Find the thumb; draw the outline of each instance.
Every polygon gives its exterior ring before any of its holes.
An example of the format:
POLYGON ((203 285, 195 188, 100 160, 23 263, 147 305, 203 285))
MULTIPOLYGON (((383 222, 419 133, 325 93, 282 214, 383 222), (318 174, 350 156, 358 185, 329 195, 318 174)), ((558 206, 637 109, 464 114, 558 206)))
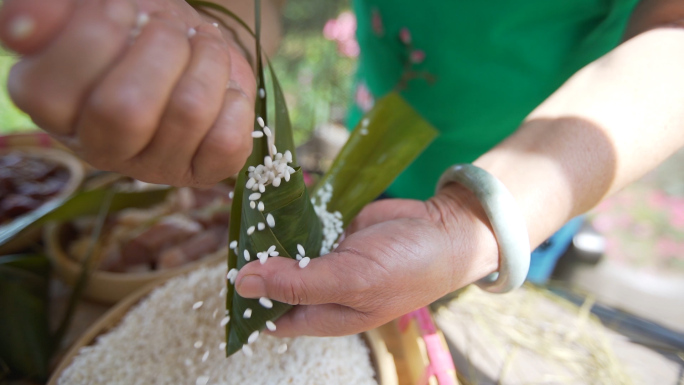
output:
POLYGON ((335 257, 332 253, 323 257, 316 258, 310 261, 309 265, 304 268, 299 267, 299 261, 283 257, 276 257, 268 258, 266 263, 262 264, 258 261, 250 262, 241 269, 236 280, 236 290, 244 298, 255 298, 266 297, 273 300, 293 305, 310 305, 317 304, 338 303, 345 286, 338 277, 341 276, 338 269, 334 267, 335 257))
POLYGON ((0 11, 0 40, 10 49, 22 55, 35 53, 49 44, 67 23, 76 5, 76 0, 5 0, 0 11))

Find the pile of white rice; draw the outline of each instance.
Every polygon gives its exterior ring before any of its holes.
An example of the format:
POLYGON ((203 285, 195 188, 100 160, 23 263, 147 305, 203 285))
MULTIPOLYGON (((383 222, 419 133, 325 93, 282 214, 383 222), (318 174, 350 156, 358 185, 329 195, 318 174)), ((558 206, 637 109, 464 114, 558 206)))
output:
POLYGON ((330 338, 301 337, 292 339, 280 339, 263 334, 252 346, 255 355, 248 357, 241 351, 226 359, 223 346, 225 333, 220 324, 225 312, 225 265, 202 268, 188 275, 175 278, 155 290, 130 311, 116 328, 98 338, 96 344, 84 348, 59 378, 58 384, 123 384, 185 384, 190 385, 227 384, 295 384, 377 384, 366 345, 359 335, 330 338), (278 349, 286 342, 288 348, 284 354, 279 354, 278 349))

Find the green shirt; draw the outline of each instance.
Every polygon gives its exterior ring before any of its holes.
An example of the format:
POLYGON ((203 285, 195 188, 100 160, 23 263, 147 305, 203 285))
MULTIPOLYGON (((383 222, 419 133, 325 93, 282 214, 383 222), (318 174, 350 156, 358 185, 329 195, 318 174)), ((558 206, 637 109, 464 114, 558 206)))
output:
POLYGON ((354 0, 353 6, 357 16, 357 36, 361 51, 354 108, 350 112, 350 126, 357 123, 364 109, 370 108, 373 100, 398 87, 406 100, 440 131, 440 135, 430 146, 390 187, 389 194, 397 197, 425 199, 433 195, 436 182, 443 171, 452 164, 472 161, 512 133, 531 111, 579 69, 609 51, 619 43, 629 17, 638 0, 354 0))

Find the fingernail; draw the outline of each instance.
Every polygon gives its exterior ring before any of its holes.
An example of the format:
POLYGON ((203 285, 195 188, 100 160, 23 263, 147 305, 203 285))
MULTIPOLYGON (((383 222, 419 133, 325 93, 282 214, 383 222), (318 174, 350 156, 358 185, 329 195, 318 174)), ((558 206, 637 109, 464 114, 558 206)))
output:
POLYGON ((265 282, 261 276, 255 275, 247 275, 241 279, 236 287, 239 294, 243 297, 248 298, 252 298, 265 297, 267 293, 266 292, 266 287, 265 282))
POLYGON ((24 15, 20 15, 11 21, 8 26, 8 31, 11 38, 15 40, 23 40, 31 36, 35 29, 36 25, 34 19, 29 16, 24 15))

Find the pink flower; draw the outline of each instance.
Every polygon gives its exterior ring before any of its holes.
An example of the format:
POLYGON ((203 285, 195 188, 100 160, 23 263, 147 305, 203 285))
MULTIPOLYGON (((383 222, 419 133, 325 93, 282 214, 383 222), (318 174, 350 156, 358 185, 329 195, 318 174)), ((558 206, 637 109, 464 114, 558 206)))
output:
POLYGON ((600 233, 605 235, 615 228, 615 223, 612 217, 608 214, 603 214, 597 216, 592 222, 593 227, 600 233))
POLYGON ((355 35, 357 26, 355 14, 346 11, 342 13, 335 19, 328 20, 325 25, 323 30, 323 34, 326 39, 337 42, 338 51, 343 55, 350 57, 356 57, 359 55, 360 51, 358 43, 355 38, 355 35))
POLYGON ((412 40, 410 31, 406 28, 405 27, 401 29, 399 35, 401 42, 407 45, 411 43, 411 39, 412 40))
POLYGON ((655 190, 649 194, 647 201, 648 205, 654 208, 659 209, 664 207, 667 203, 668 199, 667 195, 663 194, 661 191, 655 190))
POLYGON ((670 225, 676 228, 684 228, 684 206, 679 204, 675 204, 671 209, 670 214, 670 225))
POLYGON ((349 40, 342 42, 338 43, 338 50, 342 55, 353 58, 357 57, 360 53, 360 48, 356 40, 349 40))
POLYGON ((411 62, 416 63, 414 64, 419 64, 423 62, 426 56, 425 52, 421 50, 415 50, 411 52, 410 57, 411 62))
POLYGON ((324 25, 323 33, 326 39, 336 41, 344 41, 355 38, 356 27, 357 27, 355 15, 348 11, 344 11, 335 19, 331 19, 327 21, 325 27, 324 25))
POLYGON ((676 257, 681 251, 681 247, 679 243, 671 239, 667 238, 659 238, 656 244, 656 250, 659 256, 667 256, 676 257))
POLYGON ((378 10, 377 9, 373 9, 372 14, 372 19, 371 21, 373 30, 376 35, 380 36, 384 35, 384 28, 381 16, 378 10))
POLYGON ((374 98, 365 84, 366 83, 359 83, 356 90, 355 97, 356 104, 360 107, 362 111, 366 112, 372 109, 374 102, 374 98))

